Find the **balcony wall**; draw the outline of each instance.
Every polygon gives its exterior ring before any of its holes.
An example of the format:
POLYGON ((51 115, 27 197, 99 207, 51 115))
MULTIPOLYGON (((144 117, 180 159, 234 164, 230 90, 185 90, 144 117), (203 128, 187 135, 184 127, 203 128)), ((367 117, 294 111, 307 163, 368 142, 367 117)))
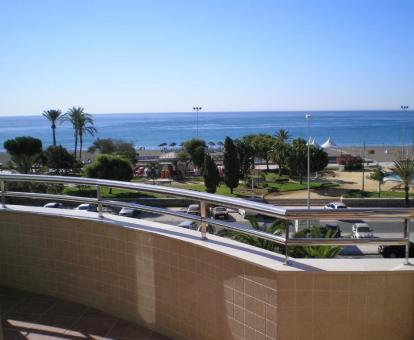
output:
POLYGON ((318 260, 294 261, 291 266, 282 266, 282 258, 274 254, 210 235, 208 241, 201 241, 198 233, 139 220, 130 224, 126 219, 111 217, 101 221, 92 214, 58 216, 41 208, 37 213, 13 209, 0 211, 0 284, 66 299, 85 304, 138 323, 176 339, 259 339, 298 340, 381 339, 414 340, 414 272, 410 266, 401 266, 401 260, 318 260))

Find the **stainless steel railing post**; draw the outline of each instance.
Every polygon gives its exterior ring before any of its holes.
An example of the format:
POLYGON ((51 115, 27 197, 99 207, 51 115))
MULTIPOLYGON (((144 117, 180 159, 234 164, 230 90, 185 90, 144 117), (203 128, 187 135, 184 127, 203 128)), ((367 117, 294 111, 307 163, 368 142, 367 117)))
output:
POLYGON ((5 181, 3 180, 2 179, 0 183, 1 189, 1 203, 3 208, 7 207, 6 206, 6 202, 5 185, 5 181))
POLYGON ((103 214, 102 199, 101 186, 99 185, 97 185, 97 196, 98 214, 99 218, 104 218, 103 214))
POLYGON ((404 219, 404 237, 407 241, 407 242, 405 246, 405 260, 404 264, 407 265, 409 265, 409 257, 410 235, 410 220, 408 219, 404 219))
POLYGON ((289 252, 288 248, 289 234, 290 224, 288 220, 286 220, 285 223, 285 258, 284 265, 289 265, 289 252))
POLYGON ((204 240, 208 239, 207 238, 207 223, 203 221, 203 219, 208 217, 208 204, 204 201, 200 201, 200 208, 201 226, 201 238, 204 240))

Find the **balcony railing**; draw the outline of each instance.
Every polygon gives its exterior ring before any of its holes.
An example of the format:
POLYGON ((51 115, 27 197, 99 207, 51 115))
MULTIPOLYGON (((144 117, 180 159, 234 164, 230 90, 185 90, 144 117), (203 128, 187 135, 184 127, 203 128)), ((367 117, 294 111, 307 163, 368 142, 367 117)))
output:
POLYGON ((414 216, 414 208, 351 208, 339 210, 330 210, 319 208, 312 208, 308 209, 279 207, 268 204, 236 198, 170 187, 137 183, 75 177, 52 176, 42 175, 0 174, 1 203, 3 208, 7 208, 6 203, 7 197, 43 200, 51 200, 93 204, 97 205, 98 216, 104 219, 103 207, 129 208, 142 211, 174 216, 200 222, 200 235, 202 239, 207 239, 207 225, 211 224, 224 229, 264 239, 285 246, 285 265, 289 262, 288 250, 290 246, 341 246, 363 244, 405 245, 405 263, 408 264, 409 252, 409 222, 414 216), (290 220, 351 220, 356 218, 375 219, 375 220, 390 219, 404 221, 403 238, 290 238, 290 220), (103 187, 117 188, 184 198, 199 202, 200 208, 200 216, 193 215, 183 212, 140 204, 104 199, 101 193, 103 187), (223 206, 233 209, 245 209, 252 212, 284 220, 286 227, 284 236, 280 236, 247 227, 238 223, 228 222, 207 217, 209 204, 223 206), (7 182, 23 182, 71 185, 79 185, 95 187, 97 192, 96 198, 65 195, 12 191, 7 190, 7 182))

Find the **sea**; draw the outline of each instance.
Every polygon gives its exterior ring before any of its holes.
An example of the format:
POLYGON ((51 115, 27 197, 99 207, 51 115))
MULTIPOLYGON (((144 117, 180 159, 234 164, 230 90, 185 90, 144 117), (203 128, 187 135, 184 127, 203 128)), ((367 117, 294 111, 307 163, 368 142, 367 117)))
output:
MULTIPOLYGON (((315 139, 318 144, 324 143, 329 137, 339 146, 359 146, 363 144, 375 146, 395 146, 405 144, 412 144, 414 131, 414 111, 404 112, 400 111, 319 111, 309 112, 305 111, 285 112, 280 111, 270 112, 212 112, 200 111, 197 125, 197 116, 195 112, 147 113, 117 113, 93 114, 95 125, 98 131, 96 136, 85 136, 84 141, 85 150, 90 145, 96 137, 119 139, 131 142, 138 148, 155 149, 162 143, 174 143, 178 145, 184 141, 198 136, 208 142, 216 143, 224 140, 227 135, 233 138, 239 138, 245 135, 261 133, 274 134, 280 129, 286 129, 294 138, 301 137, 306 139, 310 136, 315 139), (310 113, 312 118, 308 121, 304 116, 310 113)), ((0 116, 0 151, 4 151, 3 144, 6 140, 20 136, 32 136, 42 139, 44 149, 52 143, 52 134, 50 124, 42 115, 38 114, 30 116, 0 116)), ((74 149, 73 130, 70 123, 58 124, 56 129, 57 143, 67 148, 74 149)))

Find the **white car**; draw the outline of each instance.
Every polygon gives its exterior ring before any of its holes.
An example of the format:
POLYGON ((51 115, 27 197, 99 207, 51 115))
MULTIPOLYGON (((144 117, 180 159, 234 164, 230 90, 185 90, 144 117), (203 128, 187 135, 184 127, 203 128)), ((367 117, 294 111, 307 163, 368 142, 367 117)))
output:
POLYGON ((119 216, 130 217, 134 217, 139 214, 140 211, 135 209, 123 207, 119 212, 119 216))
POLYGON ((63 204, 61 203, 55 202, 51 202, 46 204, 42 207, 49 208, 62 208, 63 206, 63 204))
POLYGON ((373 230, 371 229, 367 223, 354 223, 352 227, 352 237, 360 239, 361 238, 372 238, 373 236, 373 230))
POLYGON ((75 208, 75 210, 79 210, 92 212, 96 212, 97 210, 96 206, 92 204, 81 204, 75 208))
POLYGON ((337 210, 338 209, 346 209, 347 207, 344 203, 340 202, 333 202, 329 203, 325 205, 325 209, 337 210))
POLYGON ((200 215, 200 206, 197 204, 192 204, 188 206, 187 210, 187 214, 198 215, 200 215))

